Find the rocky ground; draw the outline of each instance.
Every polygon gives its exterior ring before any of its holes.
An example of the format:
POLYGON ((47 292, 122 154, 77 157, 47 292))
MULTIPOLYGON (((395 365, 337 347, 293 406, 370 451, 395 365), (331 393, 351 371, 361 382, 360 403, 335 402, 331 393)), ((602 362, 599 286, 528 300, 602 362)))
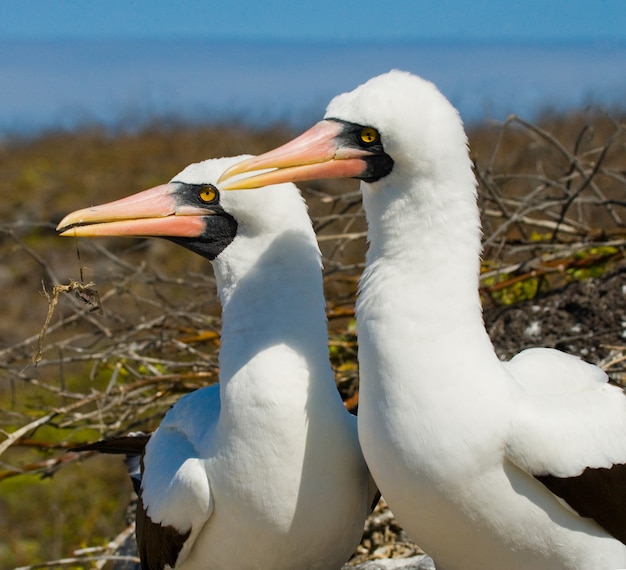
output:
POLYGON ((575 354, 590 362, 598 364, 605 368, 613 380, 623 383, 625 363, 623 357, 626 350, 626 262, 622 261, 599 278, 574 281, 563 287, 529 301, 504 307, 495 307, 485 311, 485 319, 489 333, 500 357, 505 360, 524 348, 538 346, 551 347, 575 354), (621 362, 612 362, 622 357, 621 362))

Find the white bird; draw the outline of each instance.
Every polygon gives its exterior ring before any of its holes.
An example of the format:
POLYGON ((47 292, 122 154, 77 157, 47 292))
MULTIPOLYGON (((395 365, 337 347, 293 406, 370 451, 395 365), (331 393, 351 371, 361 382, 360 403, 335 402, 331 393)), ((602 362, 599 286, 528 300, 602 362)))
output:
POLYGON ((474 177, 462 122, 457 112, 431 82, 398 70, 373 78, 350 93, 341 94, 330 102, 324 120, 295 140, 265 154, 236 165, 222 177, 224 188, 247 188, 280 181, 349 176, 360 178, 368 229, 369 247, 357 305, 360 375, 359 438, 369 468, 388 504, 408 533, 446 570, 611 569, 626 567, 626 400, 623 390, 610 384, 603 370, 554 349, 527 349, 508 362, 499 362, 484 326, 478 289, 481 230, 474 177), (278 169, 238 181, 233 174, 271 168, 278 169))
MULTIPOLYGON (((137 542, 144 569, 320 569, 339 568, 357 548, 376 491, 359 448, 355 417, 347 412, 337 391, 329 361, 320 251, 304 202, 294 184, 282 184, 252 192, 221 192, 216 180, 241 157, 208 160, 185 168, 172 182, 111 203, 73 212, 62 220, 57 229, 65 236, 164 236, 212 260, 222 309, 223 324, 221 340, 219 384, 198 390, 180 399, 167 413, 145 447, 137 522, 137 542)), ((128 441, 140 450, 146 437, 128 441)))

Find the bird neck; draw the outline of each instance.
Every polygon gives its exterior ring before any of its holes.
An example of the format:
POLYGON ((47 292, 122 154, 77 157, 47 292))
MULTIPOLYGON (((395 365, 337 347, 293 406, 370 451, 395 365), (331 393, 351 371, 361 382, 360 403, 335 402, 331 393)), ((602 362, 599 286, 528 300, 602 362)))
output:
POLYGON ((426 382, 445 382, 447 377, 442 372, 450 362, 450 350, 455 351, 453 363, 463 362, 461 352, 472 358, 483 357, 488 360, 494 356, 492 346, 484 327, 478 287, 480 244, 480 220, 476 201, 475 184, 468 160, 467 173, 444 172, 438 180, 411 177, 411 186, 404 186, 397 178, 376 185, 362 184, 368 227, 369 248, 357 306, 358 335, 365 365, 364 375, 368 376, 368 362, 377 367, 388 359, 392 368, 408 362, 412 371, 409 375, 411 381, 417 377, 426 382), (366 352, 377 356, 370 360, 366 352))
POLYGON ((314 234, 309 221, 305 231, 296 229, 265 240, 239 238, 213 262, 222 306, 223 323, 220 356, 220 382, 224 385, 234 380, 245 379, 247 393, 254 391, 255 387, 267 391, 270 384, 277 382, 284 376, 294 383, 300 381, 307 385, 330 385, 335 389, 328 358, 327 332, 320 255, 314 234), (298 371, 289 374, 282 374, 296 359, 298 371), (268 366, 258 366, 259 360, 263 360, 268 366))

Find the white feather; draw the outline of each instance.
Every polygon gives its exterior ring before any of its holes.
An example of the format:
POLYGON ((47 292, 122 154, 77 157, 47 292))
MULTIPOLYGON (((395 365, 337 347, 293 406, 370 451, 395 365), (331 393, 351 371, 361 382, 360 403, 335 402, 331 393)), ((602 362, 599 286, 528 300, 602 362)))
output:
MULTIPOLYGON (((213 262, 223 313, 219 384, 185 396, 169 411, 146 448, 142 498, 152 521, 191 533, 177 561, 176 569, 201 569, 266 568, 291 570, 295 568, 327 569, 340 567, 358 545, 373 495, 371 481, 358 444, 355 419, 345 410, 336 388, 328 357, 326 324, 319 249, 303 200, 293 184, 285 184, 254 191, 221 193, 220 205, 238 221, 237 236, 213 262)), ((215 184, 224 170, 238 159, 218 159, 192 165, 175 177, 176 181, 191 184, 215 184)))
POLYGON ((478 287, 480 224, 475 185, 463 126, 457 112, 430 82, 404 72, 392 71, 332 100, 325 116, 378 129, 384 150, 395 161, 392 172, 375 182, 361 184, 368 225, 369 248, 357 306, 360 374, 359 435, 365 456, 374 478, 401 525, 445 570, 531 570, 625 568, 626 546, 592 521, 572 512, 530 474, 577 475, 587 466, 609 466, 613 462, 626 463, 626 406, 622 391, 607 384, 603 371, 569 356, 546 350, 526 351, 508 363, 499 362, 483 325, 478 287))
POLYGON ((504 365, 524 390, 525 396, 519 403, 507 443, 507 454, 510 459, 531 474, 549 474, 559 477, 579 476, 586 467, 610 467, 616 463, 625 463, 626 456, 626 398, 621 387, 608 384, 608 377, 601 369, 578 358, 553 349, 536 348, 523 351, 504 365))

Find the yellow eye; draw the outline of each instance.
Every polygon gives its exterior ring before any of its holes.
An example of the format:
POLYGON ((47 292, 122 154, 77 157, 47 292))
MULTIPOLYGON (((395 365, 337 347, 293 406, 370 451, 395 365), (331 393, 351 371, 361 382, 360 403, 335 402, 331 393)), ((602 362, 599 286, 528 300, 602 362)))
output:
POLYGON ((378 141, 379 137, 379 134, 377 130, 371 127, 365 127, 361 130, 360 135, 361 141, 366 144, 372 144, 378 141))
POLYGON ((199 190, 199 197, 202 202, 209 203, 215 201, 218 195, 217 189, 211 185, 202 186, 199 190))

